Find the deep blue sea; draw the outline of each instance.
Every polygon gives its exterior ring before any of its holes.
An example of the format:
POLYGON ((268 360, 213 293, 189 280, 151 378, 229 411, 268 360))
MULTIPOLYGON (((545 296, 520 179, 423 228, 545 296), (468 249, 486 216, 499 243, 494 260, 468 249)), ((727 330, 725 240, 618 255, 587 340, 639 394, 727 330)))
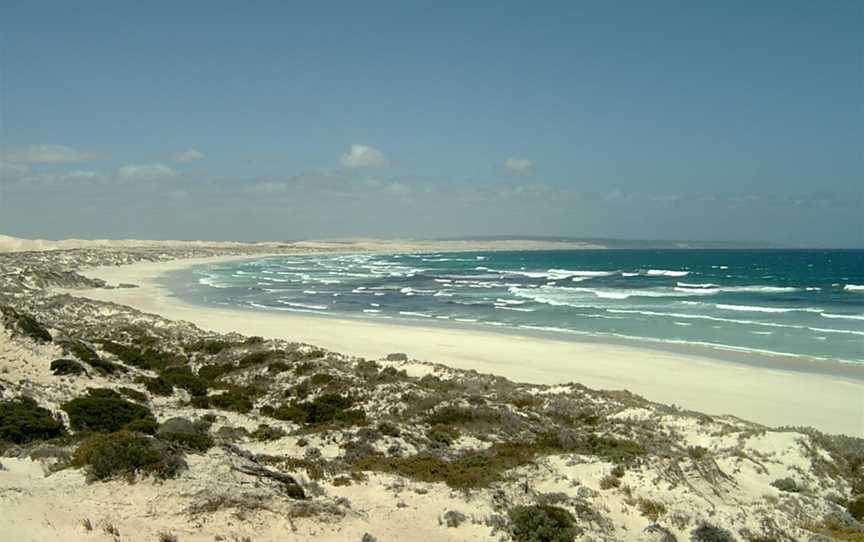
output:
POLYGON ((580 250, 449 253, 356 254, 267 257, 191 268, 172 274, 165 282, 180 298, 197 303, 237 306, 268 311, 283 311, 387 320, 409 320, 529 333, 535 331, 578 340, 587 336, 770 354, 784 354, 807 358, 864 363, 864 250, 580 250))

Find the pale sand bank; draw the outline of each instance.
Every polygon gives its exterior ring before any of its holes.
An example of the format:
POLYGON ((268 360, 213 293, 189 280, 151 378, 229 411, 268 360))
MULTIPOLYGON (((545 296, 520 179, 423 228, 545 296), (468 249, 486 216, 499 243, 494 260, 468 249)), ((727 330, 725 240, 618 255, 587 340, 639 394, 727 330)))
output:
POLYGON ((416 359, 440 363, 457 368, 496 374, 517 381, 544 384, 555 384, 573 381, 598 389, 626 389, 657 402, 668 403, 711 414, 729 414, 770 426, 788 425, 811 426, 826 432, 864 436, 864 380, 829 374, 778 369, 715 360, 708 357, 619 345, 532 337, 473 330, 373 322, 335 317, 320 317, 193 305, 177 299, 153 281, 160 274, 202 263, 224 261, 229 258, 204 258, 91 269, 83 274, 115 284, 138 284, 140 288, 74 290, 73 295, 114 302, 169 318, 189 321, 204 329, 220 332, 237 332, 309 343, 339 352, 373 358, 400 351, 416 359))

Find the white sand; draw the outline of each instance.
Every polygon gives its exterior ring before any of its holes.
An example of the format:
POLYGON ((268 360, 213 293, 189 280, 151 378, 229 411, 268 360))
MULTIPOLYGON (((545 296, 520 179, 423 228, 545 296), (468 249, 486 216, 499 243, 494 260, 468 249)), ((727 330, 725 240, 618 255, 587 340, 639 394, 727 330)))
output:
POLYGON ((627 389, 654 401, 673 404, 714 415, 729 414, 771 426, 786 425, 811 426, 827 432, 864 436, 864 380, 795 370, 765 368, 695 356, 619 345, 557 340, 471 330, 382 323, 338 318, 314 317, 199 306, 180 301, 152 281, 158 274, 209 261, 225 261, 221 258, 184 260, 92 269, 84 274, 114 283, 138 284, 140 288, 76 290, 72 294, 123 304, 172 319, 186 320, 208 330, 278 338, 308 343, 347 354, 377 358, 392 352, 405 352, 412 358, 500 375, 516 381, 551 384, 573 381, 599 389, 627 389))

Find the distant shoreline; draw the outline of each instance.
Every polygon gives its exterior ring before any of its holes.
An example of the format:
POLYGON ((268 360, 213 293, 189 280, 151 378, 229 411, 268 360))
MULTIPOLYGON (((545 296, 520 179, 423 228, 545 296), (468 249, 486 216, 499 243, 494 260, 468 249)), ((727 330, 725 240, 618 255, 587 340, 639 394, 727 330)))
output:
POLYGON ((852 366, 846 374, 812 370, 815 363, 802 361, 800 367, 782 367, 783 360, 774 365, 724 361, 702 354, 677 352, 590 341, 570 341, 481 330, 394 323, 381 323, 349 318, 306 316, 189 304, 178 299, 154 280, 163 274, 201 264, 264 257, 264 254, 177 260, 82 270, 84 275, 116 284, 138 284, 138 288, 66 290, 69 294, 122 304, 172 319, 189 321, 205 329, 282 338, 316 345, 339 352, 373 358, 393 352, 406 352, 409 356, 462 369, 475 369, 519 381, 551 385, 574 381, 598 389, 626 389, 653 400, 713 414, 730 414, 768 425, 810 425, 829 432, 864 435, 864 382, 852 366), (802 370, 807 362, 810 370, 802 370))

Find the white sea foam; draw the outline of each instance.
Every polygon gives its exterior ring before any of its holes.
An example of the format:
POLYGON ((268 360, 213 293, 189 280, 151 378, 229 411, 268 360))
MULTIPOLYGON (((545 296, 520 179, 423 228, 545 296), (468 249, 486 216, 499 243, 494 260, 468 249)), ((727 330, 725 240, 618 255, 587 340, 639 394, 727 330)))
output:
POLYGON ((292 302, 281 300, 277 300, 278 303, 289 306, 299 308, 314 310, 326 310, 329 308, 325 305, 318 305, 292 302))
POLYGON ((864 293, 864 285, 848 284, 847 284, 843 286, 844 291, 856 292, 860 292, 864 293))
POLYGON ((366 313, 379 313, 382 311, 375 309, 363 309, 363 312, 366 313))
POLYGON ((747 312, 774 313, 805 312, 812 312, 821 313, 820 309, 810 308, 789 308, 771 307, 759 306, 741 305, 717 304, 715 307, 722 310, 727 310, 747 312))
POLYGON ((672 270, 656 269, 649 269, 646 273, 647 276, 657 276, 680 277, 687 276, 689 273, 689 271, 672 270))
POLYGON ((835 314, 823 312, 819 315, 826 318, 837 319, 864 320, 864 315, 857 314, 851 315, 853 314, 835 314))
POLYGON ((433 316, 427 314, 415 312, 407 311, 400 311, 399 314, 401 315, 417 317, 430 318, 433 316))

